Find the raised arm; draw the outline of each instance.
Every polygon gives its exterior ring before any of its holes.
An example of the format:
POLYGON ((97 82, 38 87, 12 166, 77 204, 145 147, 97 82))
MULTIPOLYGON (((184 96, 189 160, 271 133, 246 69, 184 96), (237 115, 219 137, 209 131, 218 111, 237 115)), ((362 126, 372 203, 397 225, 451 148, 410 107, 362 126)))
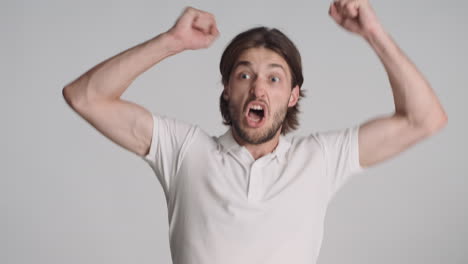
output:
POLYGON ((124 148, 141 156, 147 155, 152 137, 153 122, 151 113, 140 105, 119 98, 133 81, 141 74, 165 58, 188 49, 208 48, 218 35, 215 19, 212 14, 189 7, 182 14, 171 29, 149 40, 112 57, 100 63, 63 88, 62 92, 66 101, 71 107, 75 111, 101 133, 111 140, 124 148))
POLYGON ((361 125, 359 133, 359 142, 360 164, 364 167, 370 166, 394 156, 419 141, 433 134, 444 126, 448 119, 446 114, 429 83, 386 32, 380 23, 367 0, 340 0, 332 3, 329 10, 330 16, 340 25, 347 30, 363 37, 371 46, 385 67, 392 89, 395 107, 395 112, 391 115, 373 119, 361 125))

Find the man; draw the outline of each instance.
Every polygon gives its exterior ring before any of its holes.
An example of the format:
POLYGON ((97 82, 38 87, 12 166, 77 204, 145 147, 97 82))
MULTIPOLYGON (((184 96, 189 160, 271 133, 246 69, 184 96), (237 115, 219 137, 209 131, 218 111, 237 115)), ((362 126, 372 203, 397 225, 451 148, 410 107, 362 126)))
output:
POLYGON ((211 137, 197 127, 151 113, 142 107, 121 99, 121 95, 136 77, 163 59, 188 49, 206 48, 216 39, 218 32, 213 15, 193 8, 187 8, 170 30, 99 64, 63 89, 63 95, 71 107, 98 130, 114 142, 144 158, 153 169, 164 190, 168 208, 171 254, 174 263, 221 263, 225 264, 236 263, 315 263, 321 246, 326 208, 332 197, 352 175, 396 155, 415 143, 435 133, 447 123, 447 117, 429 84, 392 40, 379 23, 367 0, 339 0, 330 5, 329 14, 342 27, 363 37, 378 55, 388 74, 395 101, 395 113, 346 129, 312 134, 287 140, 283 135, 297 127, 297 106, 301 97, 302 73, 299 52, 288 38, 276 29, 256 28, 239 34, 227 47, 222 57, 220 67, 224 89, 220 98, 222 116, 231 129, 219 137, 211 137))

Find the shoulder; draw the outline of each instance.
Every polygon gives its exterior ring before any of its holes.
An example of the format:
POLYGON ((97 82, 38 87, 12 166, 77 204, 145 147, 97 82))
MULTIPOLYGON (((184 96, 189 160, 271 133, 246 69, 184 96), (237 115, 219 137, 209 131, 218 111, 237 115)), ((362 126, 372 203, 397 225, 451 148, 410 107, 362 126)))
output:
POLYGON ((355 126, 344 127, 318 131, 314 132, 306 136, 300 138, 300 142, 303 144, 318 144, 322 147, 326 147, 328 145, 334 145, 339 143, 356 137, 359 131, 359 126, 357 125, 355 126))
POLYGON ((336 148, 340 148, 341 145, 352 143, 357 136, 359 128, 359 126, 349 126, 351 127, 346 127, 324 130, 318 131, 314 131, 305 135, 291 137, 290 139, 292 150, 298 151, 302 151, 321 150, 322 152, 326 152, 336 148))
POLYGON ((323 132, 311 132, 311 133, 304 135, 296 135, 289 138, 289 141, 291 145, 291 148, 295 149, 300 148, 321 147, 322 147, 322 141, 321 137, 323 132))

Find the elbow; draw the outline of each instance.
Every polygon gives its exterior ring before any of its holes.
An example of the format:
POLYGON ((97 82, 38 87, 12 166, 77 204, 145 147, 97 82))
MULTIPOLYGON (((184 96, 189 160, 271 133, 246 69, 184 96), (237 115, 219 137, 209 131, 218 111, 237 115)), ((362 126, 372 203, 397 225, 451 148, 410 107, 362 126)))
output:
POLYGON ((448 123, 448 116, 446 113, 443 108, 441 108, 439 114, 434 117, 435 130, 439 130, 445 127, 448 123))
POLYGON ((70 106, 71 106, 71 98, 69 90, 70 90, 69 86, 65 86, 62 90, 62 96, 66 103, 70 106))
POLYGON ((62 90, 62 95, 67 104, 73 109, 75 110, 80 107, 86 104, 89 100, 89 90, 90 92, 89 83, 89 78, 87 74, 85 74, 80 77, 72 82, 66 84, 62 90))
POLYGON ((428 135, 432 135, 438 132, 444 128, 448 123, 448 118, 447 114, 443 111, 439 114, 434 116, 426 126, 426 131, 428 131, 428 135))
POLYGON ((70 84, 65 86, 62 90, 62 95, 66 103, 75 111, 84 104, 84 98, 77 89, 78 88, 70 84))
POLYGON ((68 105, 73 109, 75 109, 77 104, 75 99, 74 98, 72 88, 73 90, 73 87, 69 85, 66 85, 62 90, 62 94, 63 98, 68 105))
POLYGON ((438 130, 439 130, 445 127, 448 123, 448 117, 446 113, 444 112, 438 122, 438 128, 437 126, 438 130))

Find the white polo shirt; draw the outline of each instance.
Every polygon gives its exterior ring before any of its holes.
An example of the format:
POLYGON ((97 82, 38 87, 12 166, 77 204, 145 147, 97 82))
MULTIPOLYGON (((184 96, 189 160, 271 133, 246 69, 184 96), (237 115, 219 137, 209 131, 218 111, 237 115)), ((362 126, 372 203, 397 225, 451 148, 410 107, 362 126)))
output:
POLYGON ((289 141, 281 136, 278 146, 272 153, 255 160, 246 148, 237 144, 229 130, 221 137, 211 137, 199 128, 173 119, 153 114, 154 125, 152 140, 149 153, 143 158, 153 169, 164 191, 168 207, 169 235, 172 260, 174 264, 314 264, 317 260, 322 241, 324 220, 327 207, 332 197, 352 175, 364 170, 359 164, 358 141, 358 126, 332 131, 314 133, 304 137, 295 137, 289 141))

